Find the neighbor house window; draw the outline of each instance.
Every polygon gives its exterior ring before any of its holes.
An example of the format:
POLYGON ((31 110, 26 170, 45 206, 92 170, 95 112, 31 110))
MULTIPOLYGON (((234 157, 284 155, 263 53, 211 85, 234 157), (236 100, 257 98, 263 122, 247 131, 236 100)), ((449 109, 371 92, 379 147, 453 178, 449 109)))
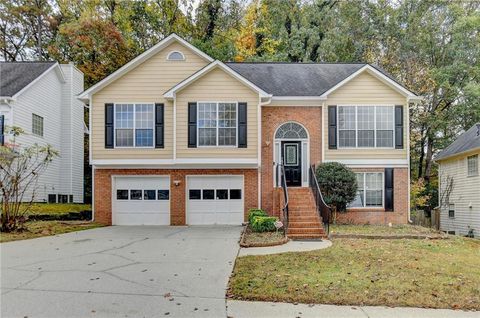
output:
POLYGON ((43 117, 40 116, 35 114, 32 114, 32 133, 39 136, 43 136, 44 123, 43 122, 43 117))
POLYGON ((116 147, 153 147, 154 109, 153 104, 115 104, 115 143, 116 147))
POLYGON ((339 147, 350 148, 392 148, 394 145, 394 106, 338 106, 338 123, 339 147))
POLYGON ((198 102, 198 146, 236 146, 237 142, 237 103, 213 102, 198 102))
POLYGON ((357 193, 356 197, 353 202, 351 202, 348 207, 383 207, 383 173, 379 172, 374 172, 372 173, 356 173, 357 181, 357 193))
POLYGON ((448 214, 449 218, 454 218, 455 216, 455 205, 453 204, 449 204, 448 209, 448 214))
POLYGON ((480 173, 479 172, 478 155, 467 156, 467 174, 469 177, 472 176, 476 176, 480 173))

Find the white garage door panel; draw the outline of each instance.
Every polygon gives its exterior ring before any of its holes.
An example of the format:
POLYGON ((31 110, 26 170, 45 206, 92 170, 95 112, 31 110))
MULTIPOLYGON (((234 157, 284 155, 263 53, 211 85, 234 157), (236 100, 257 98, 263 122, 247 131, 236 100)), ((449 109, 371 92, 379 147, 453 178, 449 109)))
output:
POLYGON ((170 200, 158 200, 157 196, 155 200, 144 200, 144 190, 155 190, 156 197, 158 190, 169 190, 170 181, 168 177, 115 177, 113 196, 114 196, 113 213, 113 218, 112 223, 115 225, 170 225, 170 200), (132 200, 130 196, 132 190, 142 190, 142 200, 132 200), (128 190, 128 200, 121 200, 117 198, 117 190, 128 190))
POLYGON ((220 224, 229 224, 236 225, 241 224, 244 220, 244 183, 243 176, 189 176, 187 180, 188 184, 187 189, 187 220, 188 224, 193 225, 220 224), (240 189, 242 194, 241 199, 230 199, 230 195, 227 199, 221 200, 216 198, 212 200, 202 198, 199 200, 189 199, 189 190, 206 190, 210 190, 227 189, 225 190, 240 189))

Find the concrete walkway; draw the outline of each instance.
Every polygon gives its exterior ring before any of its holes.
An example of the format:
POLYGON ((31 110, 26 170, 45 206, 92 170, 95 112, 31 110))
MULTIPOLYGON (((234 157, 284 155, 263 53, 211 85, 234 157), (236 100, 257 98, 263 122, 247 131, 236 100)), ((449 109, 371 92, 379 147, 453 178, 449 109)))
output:
POLYGON ((60 317, 95 317, 99 318, 120 317, 226 317, 225 298, 226 288, 238 250, 238 240, 241 230, 240 226, 179 227, 139 226, 124 227, 114 226, 28 240, 0 244, 1 254, 1 317, 55 318, 60 317))
POLYGON ((332 242, 328 240, 316 241, 294 241, 290 240, 285 244, 276 246, 266 247, 259 247, 241 248, 238 256, 257 255, 262 255, 275 254, 289 252, 303 252, 321 249, 327 248, 331 246, 332 242))
POLYGON ((316 318, 407 318, 476 318, 480 317, 480 312, 469 312, 452 310, 438 309, 408 308, 395 308, 366 306, 362 307, 356 306, 315 305, 280 303, 262 302, 254 302, 227 300, 227 316, 233 318, 316 318))

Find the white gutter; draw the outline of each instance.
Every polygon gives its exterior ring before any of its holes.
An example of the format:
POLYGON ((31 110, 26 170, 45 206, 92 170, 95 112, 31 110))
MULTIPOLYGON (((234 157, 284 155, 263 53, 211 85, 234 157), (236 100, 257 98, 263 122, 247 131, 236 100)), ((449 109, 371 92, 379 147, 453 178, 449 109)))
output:
POLYGON ((261 189, 262 183, 261 177, 262 163, 261 159, 262 143, 262 128, 261 124, 262 120, 261 115, 262 117, 262 106, 266 105, 271 103, 272 99, 272 96, 268 97, 266 101, 262 102, 262 98, 259 94, 259 106, 257 110, 257 125, 258 147, 257 152, 258 162, 258 166, 257 170, 258 172, 257 176, 258 190, 258 208, 261 208, 262 199, 261 195, 262 193, 261 189))

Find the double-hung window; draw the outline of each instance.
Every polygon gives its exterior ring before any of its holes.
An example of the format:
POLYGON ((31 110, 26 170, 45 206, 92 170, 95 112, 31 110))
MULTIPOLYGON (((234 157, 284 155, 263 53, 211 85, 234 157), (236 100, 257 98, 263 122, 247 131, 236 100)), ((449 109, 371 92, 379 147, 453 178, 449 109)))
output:
POLYGON ((237 102, 198 102, 198 146, 237 146, 237 102))
POLYGON ((467 156, 467 176, 470 177, 479 175, 479 170, 478 155, 467 156))
POLYGON ((153 137, 154 133, 153 131, 154 127, 154 108, 153 104, 115 104, 115 147, 153 147, 154 141, 153 137))
POLYGON ((374 172, 372 173, 356 173, 357 179, 357 192, 356 199, 347 206, 351 207, 383 207, 383 179, 383 173, 379 172, 374 172))
POLYGON ((339 148, 393 148, 394 144, 394 107, 390 106, 338 106, 338 122, 339 148))
POLYGON ((43 136, 44 130, 44 121, 43 117, 40 116, 35 114, 32 114, 32 133, 38 136, 43 136))

